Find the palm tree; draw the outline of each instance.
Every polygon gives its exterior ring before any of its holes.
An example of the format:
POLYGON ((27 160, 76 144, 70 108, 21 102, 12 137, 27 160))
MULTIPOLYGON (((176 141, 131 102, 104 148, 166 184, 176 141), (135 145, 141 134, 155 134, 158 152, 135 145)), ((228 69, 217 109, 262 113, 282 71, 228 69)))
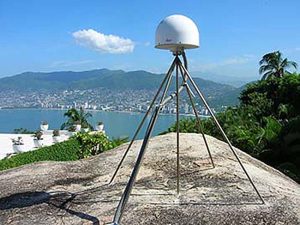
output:
POLYGON ((69 109, 66 113, 65 111, 64 116, 69 118, 68 119, 65 123, 64 122, 61 126, 61 129, 71 129, 73 128, 75 124, 79 123, 82 127, 87 127, 91 129, 89 130, 93 130, 93 126, 90 124, 89 123, 87 119, 90 117, 92 117, 93 116, 89 113, 84 112, 83 108, 82 107, 78 110, 74 108, 69 109))
POLYGON ((268 53, 264 55, 261 61, 259 62, 260 66, 259 73, 263 75, 261 80, 265 80, 271 77, 277 77, 279 78, 284 76, 284 74, 292 74, 286 69, 292 67, 296 68, 297 70, 297 63, 293 61, 288 61, 287 57, 283 59, 280 51, 276 51, 274 52, 268 53))

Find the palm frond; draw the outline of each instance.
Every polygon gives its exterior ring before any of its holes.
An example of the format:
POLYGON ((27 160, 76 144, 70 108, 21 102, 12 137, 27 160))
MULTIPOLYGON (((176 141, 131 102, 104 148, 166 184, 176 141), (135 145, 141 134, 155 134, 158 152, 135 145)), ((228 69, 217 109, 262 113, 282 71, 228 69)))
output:
POLYGON ((259 73, 262 74, 266 72, 266 71, 270 71, 274 69, 273 65, 262 65, 259 69, 259 73))
POLYGON ((66 112, 64 114, 65 117, 68 117, 68 120, 64 123, 63 123, 61 127, 64 128, 68 128, 74 126, 78 121, 82 126, 86 127, 88 127, 92 130, 93 129, 92 125, 88 122, 87 118, 92 117, 92 114, 88 113, 86 113, 82 107, 78 110, 74 108, 70 109, 66 112))
POLYGON ((296 68, 297 70, 297 63, 292 61, 288 61, 288 59, 286 58, 282 59, 282 53, 279 51, 273 51, 275 52, 268 53, 263 56, 259 63, 261 65, 259 69, 259 73, 263 75, 262 80, 268 79, 270 77, 277 76, 275 77, 280 77, 284 76, 284 74, 288 73, 287 68, 292 67, 296 68))
POLYGON ((287 63, 289 67, 295 67, 293 68, 297 69, 298 65, 296 62, 292 61, 288 61, 287 63))
POLYGON ((270 78, 270 77, 274 76, 274 72, 272 71, 268 71, 270 72, 266 72, 263 76, 261 80, 265 80, 270 78))

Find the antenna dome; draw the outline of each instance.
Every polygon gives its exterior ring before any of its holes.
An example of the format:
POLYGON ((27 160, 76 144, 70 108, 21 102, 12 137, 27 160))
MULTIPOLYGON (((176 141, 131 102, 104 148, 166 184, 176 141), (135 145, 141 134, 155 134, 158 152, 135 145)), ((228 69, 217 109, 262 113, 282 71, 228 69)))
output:
POLYGON ((185 16, 181 15, 171 15, 162 20, 158 26, 156 30, 156 43, 155 47, 159 49, 165 49, 170 50, 174 52, 179 51, 186 49, 199 48, 199 32, 197 27, 195 23, 189 18, 185 16))

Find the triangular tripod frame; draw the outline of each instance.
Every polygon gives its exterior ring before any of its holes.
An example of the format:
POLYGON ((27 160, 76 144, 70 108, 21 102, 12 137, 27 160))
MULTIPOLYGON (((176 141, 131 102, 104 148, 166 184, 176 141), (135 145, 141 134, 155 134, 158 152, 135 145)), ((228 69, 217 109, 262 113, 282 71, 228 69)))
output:
POLYGON ((116 169, 110 181, 112 183, 118 172, 131 147, 142 127, 147 117, 152 110, 152 115, 147 127, 144 138, 133 169, 131 175, 117 207, 114 217, 113 224, 119 224, 124 210, 130 195, 143 158, 151 135, 161 109, 165 105, 172 99, 176 98, 176 125, 177 145, 176 143, 177 151, 177 195, 180 191, 179 186, 180 176, 179 169, 180 164, 179 161, 179 143, 180 139, 179 130, 179 95, 185 88, 186 90, 194 112, 197 124, 201 133, 210 158, 210 161, 213 167, 215 167, 209 147, 203 131, 198 113, 193 100, 194 95, 189 86, 188 82, 190 83, 203 103, 222 135, 239 164, 246 175, 251 185, 261 201, 264 205, 264 200, 258 191, 251 178, 246 170, 237 154, 210 107, 206 101, 202 93, 192 78, 187 69, 184 51, 174 53, 175 58, 172 63, 150 105, 135 133, 132 139, 116 169), (176 91, 167 97, 166 96, 168 92, 174 70, 176 74, 176 91), (183 65, 178 55, 183 55, 184 65, 183 65), (179 86, 179 72, 182 77, 182 82, 179 86), (154 105, 160 96, 159 104, 154 105))

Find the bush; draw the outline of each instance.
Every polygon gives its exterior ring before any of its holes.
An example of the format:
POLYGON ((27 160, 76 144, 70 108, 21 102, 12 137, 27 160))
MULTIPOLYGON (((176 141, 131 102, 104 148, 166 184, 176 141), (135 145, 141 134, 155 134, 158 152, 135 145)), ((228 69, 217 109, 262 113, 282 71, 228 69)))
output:
MULTIPOLYGON (((240 98, 241 104, 235 108, 229 108, 225 111, 216 115, 220 124, 231 141, 233 145, 266 163, 278 169, 295 180, 300 183, 300 92, 300 76, 295 74, 283 76, 283 78, 271 79, 256 82, 249 85, 241 94, 240 98)), ((201 121, 204 132, 223 141, 223 137, 211 118, 201 121)), ((180 121, 180 132, 192 132, 199 133, 200 131, 196 123, 195 119, 185 119, 180 121)), ((168 129, 168 133, 176 131, 176 123, 168 129)))
POLYGON ((88 133, 84 132, 85 133, 77 133, 75 137, 74 138, 78 141, 80 145, 80 149, 77 153, 78 156, 81 160, 81 158, 85 158, 102 153, 103 152, 109 150, 118 146, 127 141, 127 138, 119 138, 111 140, 103 133, 101 132, 92 133, 88 133))
POLYGON ((78 158, 77 152, 80 150, 80 146, 79 142, 75 139, 71 139, 69 140, 55 144, 51 146, 43 147, 39 149, 32 151, 17 154, 17 155, 13 156, 10 158, 6 158, 2 160, 0 160, 0 171, 8 169, 35 162, 44 161, 68 161, 77 160, 78 158))
POLYGON ((124 143, 128 142, 128 137, 124 137, 120 138, 113 138, 111 142, 112 142, 112 144, 113 148, 114 148, 124 143))
POLYGON ((78 152, 78 157, 81 158, 86 158, 90 156, 99 154, 105 151, 113 148, 112 142, 111 142, 105 134, 101 132, 96 132, 98 133, 90 134, 85 132, 83 133, 77 133, 75 137, 78 141, 80 145, 80 149, 78 152))
POLYGON ((285 119, 293 117, 298 116, 300 112, 300 75, 296 74, 292 74, 290 75, 286 75, 280 79, 276 78, 260 81, 253 83, 249 84, 245 90, 243 90, 240 96, 241 106, 251 107, 256 110, 252 112, 259 116, 257 117, 271 115, 278 119, 285 119), (286 113, 282 114, 283 110, 286 113))
POLYGON ((77 133, 75 137, 73 137, 66 141, 49 146, 40 148, 36 150, 17 154, 17 155, 7 158, 0 160, 0 171, 16 167, 23 165, 41 161, 71 161, 89 157, 89 156, 96 155, 102 152, 116 147, 124 143, 129 139, 125 138, 120 138, 109 140, 105 134, 101 133, 96 133, 92 134, 86 133, 77 133))

